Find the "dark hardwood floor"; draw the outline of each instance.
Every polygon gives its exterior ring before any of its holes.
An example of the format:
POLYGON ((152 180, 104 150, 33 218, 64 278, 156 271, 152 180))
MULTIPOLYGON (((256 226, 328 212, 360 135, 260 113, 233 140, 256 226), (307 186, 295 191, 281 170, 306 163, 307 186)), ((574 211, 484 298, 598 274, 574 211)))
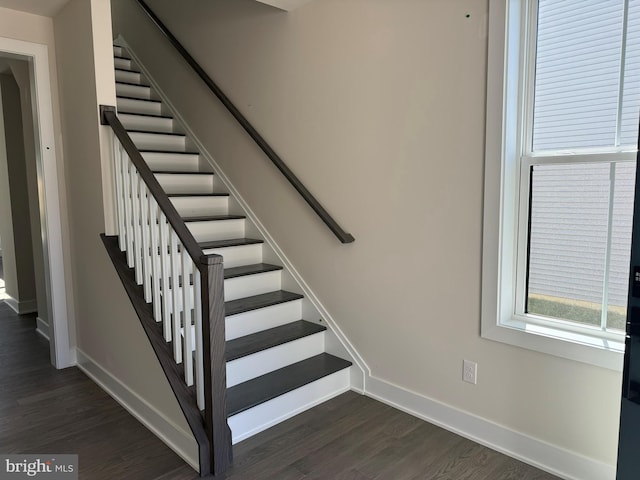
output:
MULTIPOLYGON (((351 480, 424 480, 551 480, 555 477, 361 395, 346 393, 235 446, 235 464, 226 478, 236 480, 300 480, 304 479, 351 480)), ((196 480, 199 476, 175 454, 80 371, 75 368, 58 371, 49 364, 48 343, 36 334, 34 315, 18 316, 0 300, 0 453, 79 453, 80 478, 90 480, 196 480)))

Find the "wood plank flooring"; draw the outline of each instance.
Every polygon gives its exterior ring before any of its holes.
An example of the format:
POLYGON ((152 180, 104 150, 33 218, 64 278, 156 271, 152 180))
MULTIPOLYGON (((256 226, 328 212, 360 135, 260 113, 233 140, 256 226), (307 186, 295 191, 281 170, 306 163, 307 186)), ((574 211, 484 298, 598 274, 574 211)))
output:
MULTIPOLYGON (((312 409, 235 446, 235 463, 226 478, 233 480, 304 480, 308 479, 355 480, 551 480, 555 477, 361 395, 350 392, 312 409)), ((199 476, 175 454, 80 371, 74 367, 58 372, 49 363, 48 343, 35 334, 35 316, 17 316, 4 302, 0 302, 0 453, 79 453, 80 478, 91 480, 196 480, 199 476)))

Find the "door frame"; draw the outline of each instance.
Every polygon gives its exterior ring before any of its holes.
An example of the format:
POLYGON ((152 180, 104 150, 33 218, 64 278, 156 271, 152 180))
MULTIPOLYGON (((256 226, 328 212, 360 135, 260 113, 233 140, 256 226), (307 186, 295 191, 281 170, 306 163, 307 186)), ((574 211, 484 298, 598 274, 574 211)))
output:
POLYGON ((70 340, 69 309, 68 311, 66 272, 70 270, 65 260, 62 236, 62 224, 58 172, 63 170, 56 148, 54 128, 49 58, 47 45, 3 37, 0 36, 0 55, 28 61, 29 65, 34 127, 38 191, 40 206, 40 221, 43 244, 44 265, 49 327, 50 358, 53 366, 59 369, 68 367, 76 364, 75 348, 71 347, 70 340))

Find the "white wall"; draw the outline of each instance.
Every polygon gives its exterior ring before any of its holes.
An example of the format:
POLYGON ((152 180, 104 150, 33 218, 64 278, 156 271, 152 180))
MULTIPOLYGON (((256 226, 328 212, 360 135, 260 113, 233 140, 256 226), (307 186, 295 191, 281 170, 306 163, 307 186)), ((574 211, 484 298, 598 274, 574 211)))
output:
POLYGON ((615 466, 621 373, 480 339, 480 296, 488 1, 471 0, 316 0, 288 14, 249 0, 172 1, 151 0, 150 5, 336 219, 357 241, 351 245, 341 245, 191 73, 130 0, 113 0, 115 33, 122 33, 190 125, 366 361, 375 377, 555 446, 615 466), (479 363, 479 380, 476 386, 461 382, 462 360, 466 357, 479 363))

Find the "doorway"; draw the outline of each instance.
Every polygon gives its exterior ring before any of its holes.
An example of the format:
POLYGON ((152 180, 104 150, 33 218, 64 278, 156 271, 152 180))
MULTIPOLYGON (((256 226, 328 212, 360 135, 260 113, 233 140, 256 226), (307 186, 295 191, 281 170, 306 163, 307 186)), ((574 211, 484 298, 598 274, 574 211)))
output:
MULTIPOLYGON (((52 97, 48 54, 46 45, 0 37, 0 61, 24 67, 23 71, 24 77, 18 81, 23 89, 27 89, 30 100, 30 111, 22 111, 24 117, 30 117, 33 135, 31 146, 33 154, 32 180, 35 184, 35 201, 40 217, 32 222, 35 226, 32 230, 33 236, 38 236, 38 242, 32 242, 39 246, 42 260, 41 279, 43 284, 41 297, 42 310, 46 310, 47 322, 46 328, 49 338, 51 363, 57 368, 65 368, 75 364, 75 353, 70 344, 66 284, 65 265, 62 242, 61 213, 59 197, 58 168, 59 159, 56 154, 53 116, 52 97)), ((38 325, 45 332, 45 324, 38 325)), ((2 238, 4 245, 7 239, 2 238)))
POLYGON ((19 315, 39 312, 41 333, 48 338, 46 302, 39 208, 34 142, 31 102, 29 83, 29 70, 27 61, 0 57, 0 239, 4 239, 3 250, 3 300, 19 315))

